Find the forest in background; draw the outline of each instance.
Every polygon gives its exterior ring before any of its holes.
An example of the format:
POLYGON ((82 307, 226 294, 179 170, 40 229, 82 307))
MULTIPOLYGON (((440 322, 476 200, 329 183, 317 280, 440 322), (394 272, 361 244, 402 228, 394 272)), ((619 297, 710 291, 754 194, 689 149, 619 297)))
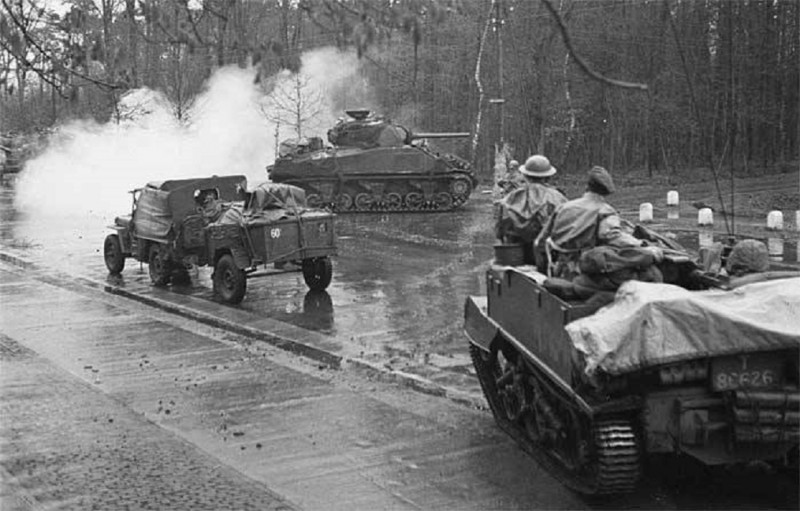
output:
MULTIPOLYGON (((581 173, 591 164, 601 164, 617 172, 630 171, 663 176, 702 168, 748 175, 796 169, 800 151, 800 3, 796 0, 135 0, 62 0, 57 8, 40 0, 0 0, 0 130, 28 133, 75 119, 92 118, 100 122, 119 121, 118 100, 127 91, 145 86, 162 92, 170 99, 175 117, 182 118, 213 71, 225 65, 255 66, 265 88, 280 70, 298 71, 303 53, 329 45, 358 52, 360 73, 370 85, 376 109, 404 125, 424 131, 471 131, 474 143, 458 152, 472 160, 485 178, 490 176, 496 145, 505 141, 519 160, 534 152, 544 152, 564 173, 581 173)), ((341 109, 352 106, 342 91, 341 109)))

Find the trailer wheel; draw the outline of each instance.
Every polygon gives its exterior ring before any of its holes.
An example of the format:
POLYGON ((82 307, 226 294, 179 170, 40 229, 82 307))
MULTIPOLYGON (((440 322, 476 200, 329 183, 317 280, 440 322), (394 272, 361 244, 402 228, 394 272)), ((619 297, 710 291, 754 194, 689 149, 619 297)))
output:
POLYGON ((216 264, 213 276, 213 282, 214 290, 224 302, 232 304, 237 304, 242 301, 246 292, 246 275, 244 271, 237 267, 231 255, 227 254, 221 257, 216 264))
POLYGON ((118 274, 123 271, 125 263, 125 256, 123 255, 119 238, 117 234, 110 234, 105 238, 104 247, 104 258, 106 266, 111 274, 118 274))
POLYGON ((168 284, 170 280, 170 273, 169 262, 165 251, 159 244, 154 244, 150 247, 148 265, 149 273, 152 283, 157 286, 164 286, 168 284))
POLYGON ((331 281, 333 268, 332 262, 328 256, 308 259, 302 260, 302 269, 305 282, 312 291, 321 291, 327 288, 331 281))

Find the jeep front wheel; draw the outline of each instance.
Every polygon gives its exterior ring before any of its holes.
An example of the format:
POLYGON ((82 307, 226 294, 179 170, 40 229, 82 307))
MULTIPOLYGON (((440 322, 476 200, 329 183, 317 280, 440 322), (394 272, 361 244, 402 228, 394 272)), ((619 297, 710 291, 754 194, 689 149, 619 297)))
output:
POLYGON ((246 292, 246 275, 244 271, 237 267, 231 255, 227 254, 221 257, 216 264, 213 276, 213 282, 214 290, 224 302, 232 304, 237 304, 242 301, 246 292))
POLYGON ((148 265, 149 273, 152 283, 157 286, 164 286, 168 284, 170 280, 170 273, 169 262, 167 257, 166 250, 157 244, 153 244, 150 249, 149 254, 148 265))
POLYGON ((125 263, 125 257, 122 251, 118 234, 110 234, 105 238, 104 247, 104 258, 106 266, 111 274, 118 274, 123 271, 125 263))
POLYGON ((317 257, 319 258, 304 259, 302 262, 302 269, 305 282, 312 291, 321 291, 326 289, 330 283, 332 278, 332 263, 329 257, 317 257))

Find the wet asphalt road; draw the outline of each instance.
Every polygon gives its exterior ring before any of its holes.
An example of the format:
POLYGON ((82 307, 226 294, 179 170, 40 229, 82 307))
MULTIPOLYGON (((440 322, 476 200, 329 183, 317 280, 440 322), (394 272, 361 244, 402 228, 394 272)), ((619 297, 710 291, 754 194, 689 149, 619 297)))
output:
POLYGON ((424 509, 681 508, 797 508, 796 488, 758 468, 737 473, 721 473, 662 481, 663 469, 638 493, 610 503, 586 501, 561 488, 497 430, 488 413, 469 409, 440 397, 407 392, 408 387, 348 377, 324 367, 342 360, 359 361, 393 375, 419 378, 424 389, 443 388, 466 404, 481 401, 461 329, 464 298, 482 291, 483 271, 491 256, 490 196, 477 194, 463 210, 447 215, 364 215, 339 217, 340 255, 335 259, 334 280, 326 293, 309 294, 299 272, 278 272, 249 282, 245 302, 235 307, 218 303, 211 294, 210 269, 198 269, 189 285, 160 289, 151 287, 146 267, 130 260, 121 278, 107 276, 100 251, 109 218, 39 218, 21 216, 10 207, 12 191, 4 188, 0 194, 0 251, 44 268, 46 286, 28 281, 16 286, 13 266, 1 275, 4 293, 2 331, 77 378, 81 378, 128 410, 146 418, 302 507, 313 509, 420 508, 424 509), (323 364, 307 367, 294 361, 270 365, 285 356, 262 345, 255 356, 240 357, 239 346, 254 346, 251 339, 204 331, 194 318, 214 318, 216 323, 275 333, 274 345, 288 338, 310 348, 323 364), (264 449, 233 442, 217 429, 228 423, 207 418, 239 413, 258 439, 271 439, 279 456, 238 459, 264 449), (152 324, 147 307, 101 292, 103 288, 191 313, 152 324), (116 307, 97 310, 69 292, 77 283, 88 282, 91 301, 114 302, 116 307), (190 420, 181 421, 159 409, 158 402, 181 402, 190 420), (326 437, 325 450, 309 448, 303 434, 326 437), (82 334, 67 336, 70 343, 52 341, 65 326, 82 334), (90 363, 69 357, 72 349, 95 357, 90 363), (329 495, 341 486, 343 494, 333 507, 329 495), (104 374, 100 384, 96 383, 88 365, 104 374), (44 313, 49 319, 42 329, 33 328, 44 313), (218 384, 208 394, 202 380, 218 384), (221 342, 235 352, 221 356, 221 342), (117 345, 113 353, 96 347, 117 345), (333 354, 333 362, 318 354, 333 354), (31 309, 35 315, 16 314, 31 309), (144 323, 146 335, 136 328, 144 323), (203 348, 190 349, 198 341, 203 348))
POLYGON ((762 467, 704 473, 687 466, 653 464, 641 489, 634 494, 603 500, 584 499, 559 485, 496 427, 489 413, 376 378, 371 372, 333 370, 330 366, 143 304, 49 272, 0 263, 0 417, 0 508, 5 509, 318 509, 323 510, 422 509, 797 509, 797 484, 762 467))

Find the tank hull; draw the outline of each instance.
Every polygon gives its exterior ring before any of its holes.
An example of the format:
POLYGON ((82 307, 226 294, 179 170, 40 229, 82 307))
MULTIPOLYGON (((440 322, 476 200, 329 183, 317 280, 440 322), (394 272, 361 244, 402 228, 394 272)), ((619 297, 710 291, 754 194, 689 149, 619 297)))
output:
POLYGON ((315 207, 327 207, 339 213, 429 211, 451 211, 466 204, 477 183, 468 163, 452 155, 441 155, 416 146, 399 147, 380 147, 368 149, 348 148, 322 150, 298 156, 279 158, 268 170, 268 176, 274 182, 291 184, 303 188, 306 192, 309 205, 315 207))

